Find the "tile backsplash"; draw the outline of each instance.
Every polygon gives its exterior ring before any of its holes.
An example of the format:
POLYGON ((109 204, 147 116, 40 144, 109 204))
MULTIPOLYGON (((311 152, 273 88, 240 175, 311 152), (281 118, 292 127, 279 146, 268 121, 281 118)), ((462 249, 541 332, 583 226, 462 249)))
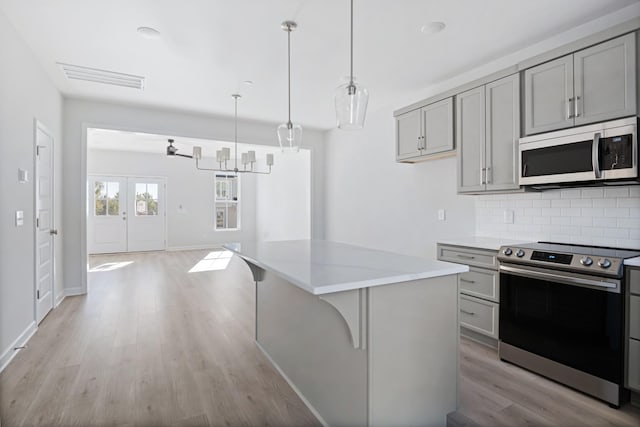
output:
POLYGON ((482 236, 490 236, 506 238, 540 240, 640 249, 640 185, 619 187, 577 188, 510 194, 500 194, 476 196, 476 234, 482 236))

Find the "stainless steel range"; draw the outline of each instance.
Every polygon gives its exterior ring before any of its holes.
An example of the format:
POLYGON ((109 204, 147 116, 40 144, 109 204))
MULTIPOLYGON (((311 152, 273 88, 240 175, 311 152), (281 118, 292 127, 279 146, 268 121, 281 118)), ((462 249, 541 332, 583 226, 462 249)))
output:
POLYGON ((521 366, 594 396, 618 408, 623 397, 624 353, 624 259, 640 256, 640 251, 544 242, 516 246, 501 247, 498 257, 500 264, 500 295, 499 354, 501 359, 521 366))

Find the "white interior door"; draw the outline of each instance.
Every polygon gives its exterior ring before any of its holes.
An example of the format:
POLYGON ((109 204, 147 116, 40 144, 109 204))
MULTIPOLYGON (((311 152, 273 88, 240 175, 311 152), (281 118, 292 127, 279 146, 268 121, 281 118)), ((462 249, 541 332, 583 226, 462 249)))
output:
POLYGON ((53 307, 54 261, 53 238, 57 232, 53 227, 54 196, 53 187, 53 139, 47 132, 40 123, 36 123, 36 171, 35 175, 36 197, 36 255, 35 259, 36 265, 36 322, 40 323, 53 307))
POLYGON ((87 236, 88 252, 92 254, 99 253, 114 253, 127 251, 127 181, 127 177, 101 176, 90 176, 88 180, 88 201, 87 236))
POLYGON ((165 178, 133 177, 128 177, 128 237, 128 252, 140 251, 165 250, 165 222, 166 204, 165 200, 166 182, 165 178))

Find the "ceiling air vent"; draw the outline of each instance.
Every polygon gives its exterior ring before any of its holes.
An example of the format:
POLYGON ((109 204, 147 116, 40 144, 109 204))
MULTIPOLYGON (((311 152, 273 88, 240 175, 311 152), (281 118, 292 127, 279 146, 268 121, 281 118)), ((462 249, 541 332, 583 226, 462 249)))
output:
POLYGON ((116 72, 93 68, 62 63, 57 63, 61 68, 68 79, 81 80, 99 83, 139 89, 144 89, 144 85, 145 77, 116 72))

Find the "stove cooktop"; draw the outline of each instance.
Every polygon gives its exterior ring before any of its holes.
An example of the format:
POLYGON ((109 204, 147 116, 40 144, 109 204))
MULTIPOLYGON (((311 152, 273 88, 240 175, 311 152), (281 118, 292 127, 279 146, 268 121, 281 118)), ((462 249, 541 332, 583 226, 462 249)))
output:
POLYGON ((640 256, 640 250, 623 249, 607 247, 569 244, 558 243, 554 242, 537 242, 539 243, 534 243, 519 245, 519 247, 549 252, 554 252, 569 253, 579 255, 586 255, 598 257, 609 257, 625 259, 632 258, 640 256))
POLYGON ((605 247, 547 242, 540 242, 513 246, 502 246, 497 258, 503 263, 527 264, 548 269, 569 270, 587 274, 622 277, 624 260, 640 256, 640 251, 634 250, 605 247))

